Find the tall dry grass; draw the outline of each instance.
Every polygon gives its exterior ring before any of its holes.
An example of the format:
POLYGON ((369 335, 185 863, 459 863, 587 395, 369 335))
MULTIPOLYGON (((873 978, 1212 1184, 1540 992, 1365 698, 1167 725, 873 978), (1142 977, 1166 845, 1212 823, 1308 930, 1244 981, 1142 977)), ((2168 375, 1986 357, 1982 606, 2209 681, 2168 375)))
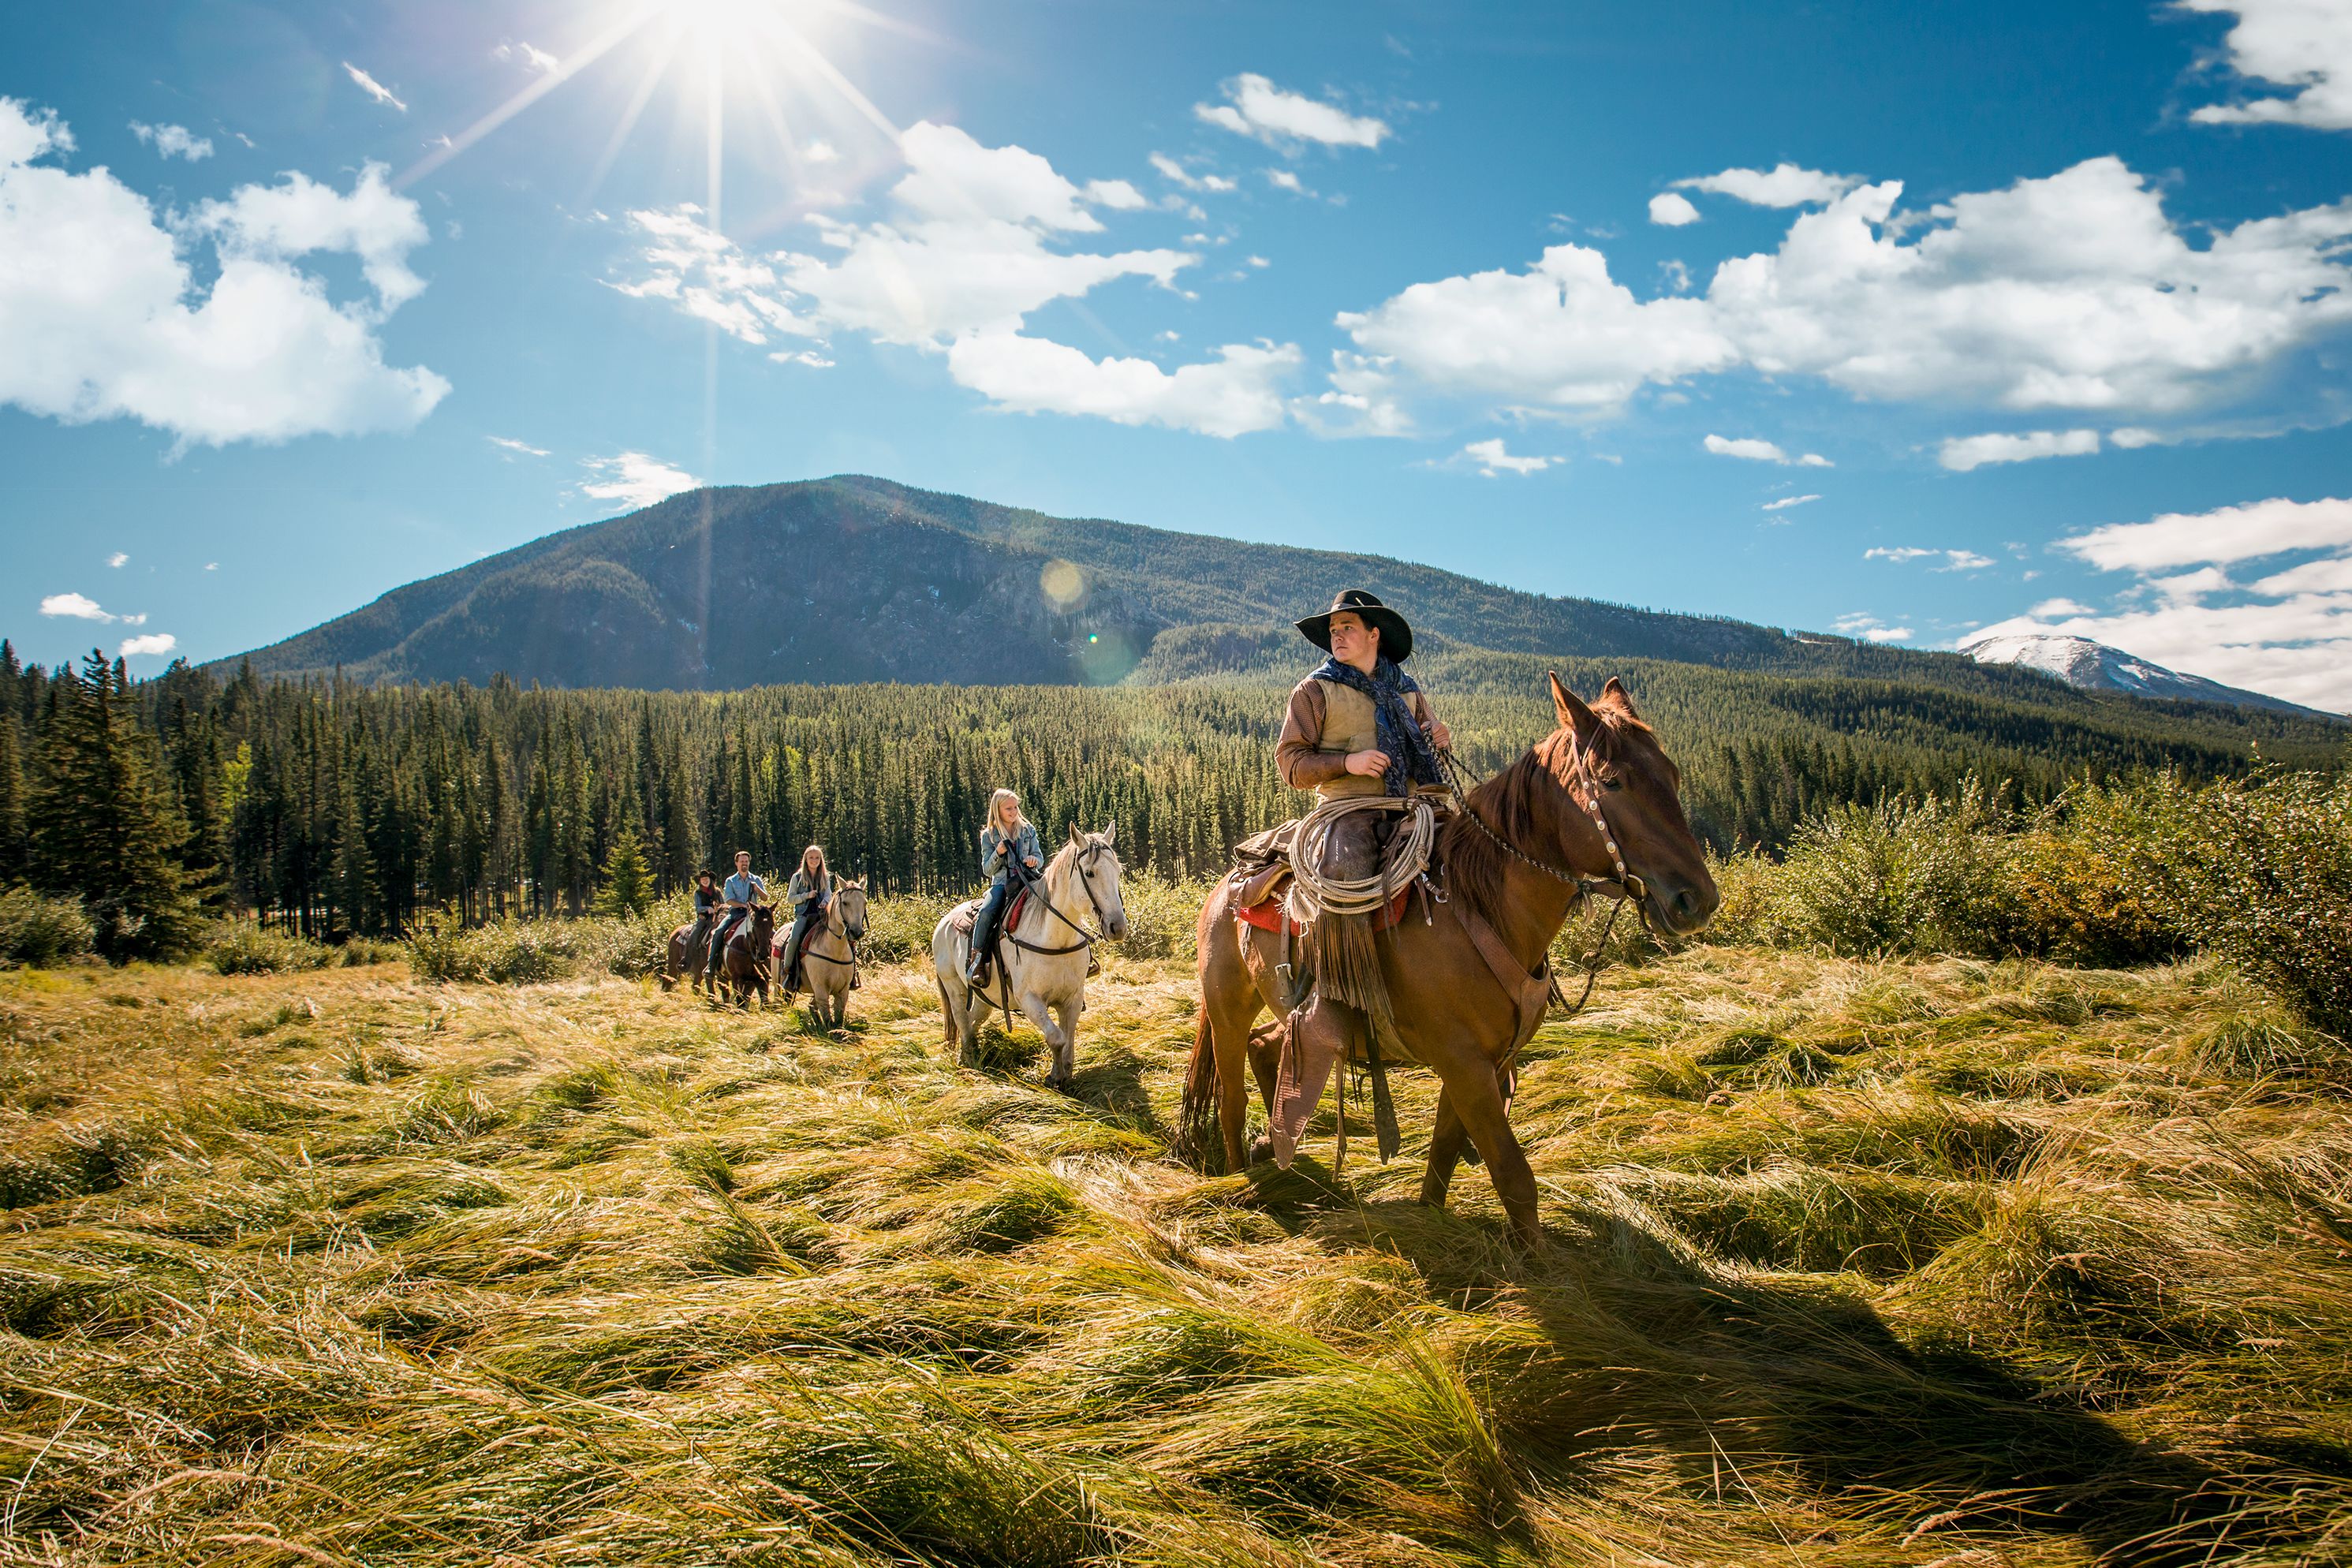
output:
POLYGON ((842 1033, 808 1032, 792 1011, 730 1015, 602 973, 519 985, 425 982, 399 965, 223 977, 194 968, 10 973, 0 993, 0 1544, 24 1563, 2324 1563, 2352 1551, 2352 1072, 2338 1045, 2209 961, 2120 973, 1990 960, 1865 960, 1716 947, 1612 972, 1589 1011, 1529 1047, 1514 1115, 1541 1180, 1546 1243, 1515 1252, 1482 1173, 1465 1169, 1449 1215, 1414 1204, 1433 1086, 1398 1074, 1407 1157, 1381 1167, 1360 1141, 1334 1174, 1328 1112, 1295 1170, 1203 1181, 1165 1157, 1193 1005, 1184 965, 1117 955, 1089 994, 1075 1095, 1045 1093, 1041 1064, 958 1069, 920 968, 877 968, 842 1033))

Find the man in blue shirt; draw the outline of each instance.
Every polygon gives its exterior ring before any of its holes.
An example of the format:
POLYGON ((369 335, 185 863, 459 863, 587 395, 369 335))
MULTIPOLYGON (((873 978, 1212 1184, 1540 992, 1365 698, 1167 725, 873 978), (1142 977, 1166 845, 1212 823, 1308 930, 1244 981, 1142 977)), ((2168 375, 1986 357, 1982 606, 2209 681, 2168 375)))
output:
POLYGON ((751 870, 751 857, 748 850, 739 850, 735 856, 735 871, 723 885, 722 892, 727 913, 713 936, 710 950, 710 963, 714 971, 722 971, 725 950, 731 933, 748 915, 753 904, 766 900, 767 890, 764 881, 751 870))

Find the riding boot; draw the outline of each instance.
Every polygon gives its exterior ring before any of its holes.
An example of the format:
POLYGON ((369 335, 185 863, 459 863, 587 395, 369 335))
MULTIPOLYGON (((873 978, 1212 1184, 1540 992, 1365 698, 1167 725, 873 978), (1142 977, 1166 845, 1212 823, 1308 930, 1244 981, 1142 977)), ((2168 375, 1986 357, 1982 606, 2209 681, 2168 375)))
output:
POLYGON ((974 921, 970 961, 967 967, 967 982, 975 988, 985 989, 988 983, 998 938, 998 929, 1010 891, 1009 882, 998 882, 992 885, 974 921))

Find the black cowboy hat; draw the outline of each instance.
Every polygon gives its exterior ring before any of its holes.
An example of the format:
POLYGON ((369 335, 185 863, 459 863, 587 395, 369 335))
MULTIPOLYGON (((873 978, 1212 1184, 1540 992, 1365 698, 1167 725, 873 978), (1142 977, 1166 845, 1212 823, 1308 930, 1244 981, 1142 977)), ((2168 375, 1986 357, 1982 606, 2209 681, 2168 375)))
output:
POLYGON ((1329 626, 1332 615, 1345 611, 1357 614, 1365 623, 1380 629, 1380 655, 1400 664, 1410 656, 1412 645, 1412 631, 1403 617, 1368 591, 1346 588, 1336 595, 1328 611, 1297 622, 1297 628, 1311 642, 1327 652, 1331 650, 1329 626))

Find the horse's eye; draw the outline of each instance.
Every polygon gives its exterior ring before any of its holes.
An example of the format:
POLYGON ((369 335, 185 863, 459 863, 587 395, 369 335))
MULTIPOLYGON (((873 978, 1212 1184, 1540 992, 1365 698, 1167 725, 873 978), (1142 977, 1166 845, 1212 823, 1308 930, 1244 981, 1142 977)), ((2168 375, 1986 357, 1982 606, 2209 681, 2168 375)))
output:
POLYGON ((1613 792, 1622 791, 1624 786, 1623 780, 1620 777, 1613 775, 1603 775, 1602 782, 1604 789, 1613 792))

